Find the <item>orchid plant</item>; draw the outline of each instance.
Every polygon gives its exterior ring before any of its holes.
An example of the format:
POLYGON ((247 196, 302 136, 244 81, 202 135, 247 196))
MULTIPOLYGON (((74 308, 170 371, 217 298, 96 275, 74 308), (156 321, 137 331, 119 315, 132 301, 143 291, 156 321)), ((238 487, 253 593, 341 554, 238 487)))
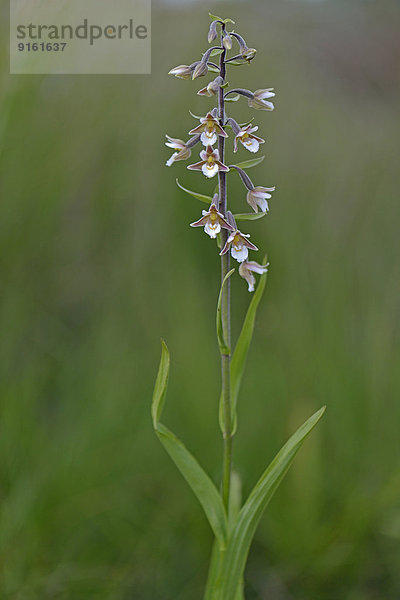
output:
POLYGON ((224 155, 230 131, 233 135, 233 152, 237 152, 240 144, 250 153, 257 153, 265 140, 255 135, 259 128, 253 122, 239 123, 226 112, 226 103, 246 98, 250 108, 271 111, 275 108, 271 100, 275 95, 272 88, 259 89, 253 92, 242 88, 230 88, 226 77, 228 68, 252 63, 257 51, 247 46, 243 37, 231 29, 234 21, 210 15, 211 23, 208 34, 208 43, 220 42, 204 52, 200 60, 173 68, 169 74, 181 79, 194 80, 211 72, 218 75, 197 93, 216 102, 217 106, 207 110, 204 117, 195 117, 200 123, 189 131, 190 138, 186 141, 167 136, 166 145, 175 151, 166 163, 169 167, 176 162, 189 159, 195 146, 201 145, 200 160, 186 168, 200 172, 208 179, 218 177, 218 183, 212 196, 191 191, 176 181, 181 189, 208 205, 198 220, 192 223, 191 227, 203 227, 206 234, 216 241, 221 263, 221 283, 216 312, 217 339, 221 358, 221 394, 219 406, 219 418, 223 441, 223 458, 221 484, 219 489, 181 441, 160 421, 164 405, 169 374, 170 358, 166 344, 162 340, 162 354, 152 402, 153 426, 158 437, 201 503, 215 537, 204 600, 244 600, 244 571, 250 546, 258 524, 267 505, 305 439, 324 413, 325 406, 308 419, 292 436, 279 452, 261 476, 247 499, 242 502, 240 476, 232 467, 232 443, 237 427, 236 407, 247 356, 254 328, 256 312, 266 284, 268 264, 265 259, 261 263, 249 259, 249 251, 255 252, 259 249, 249 239, 250 235, 239 230, 237 222, 254 220, 265 216, 269 210, 268 202, 275 187, 255 186, 247 173, 248 169, 260 164, 264 157, 228 165, 224 155), (231 329, 231 301, 230 278, 235 270, 230 264, 231 258, 239 264, 238 273, 247 283, 249 292, 254 292, 240 334, 232 352, 231 329), (237 173, 246 190, 246 200, 252 211, 234 214, 228 208, 227 179, 233 171, 237 173), (228 58, 234 44, 238 44, 238 53, 228 58), (254 274, 261 275, 257 288, 254 274), (211 61, 212 57, 219 57, 218 64, 211 61))

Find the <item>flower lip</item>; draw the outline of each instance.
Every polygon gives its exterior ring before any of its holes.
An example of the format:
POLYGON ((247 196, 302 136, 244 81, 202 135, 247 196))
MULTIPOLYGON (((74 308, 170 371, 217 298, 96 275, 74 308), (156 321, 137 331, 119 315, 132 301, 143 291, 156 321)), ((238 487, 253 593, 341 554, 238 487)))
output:
POLYGON ((206 177, 210 178, 216 175, 219 171, 226 172, 230 169, 220 161, 219 157, 219 153, 217 149, 213 150, 212 146, 207 146, 206 150, 202 150, 200 154, 201 161, 192 165, 188 165, 188 170, 201 170, 206 177))
POLYGON ((238 141, 240 141, 245 148, 250 151, 254 153, 258 151, 260 144, 265 143, 265 140, 253 134, 258 130, 258 126, 247 125, 247 126, 240 129, 236 134, 234 141, 234 152, 237 152, 238 148, 238 141))
POLYGON ((199 220, 194 222, 189 225, 193 227, 197 227, 204 226, 205 231, 211 238, 215 238, 222 228, 224 228, 230 231, 235 229, 227 222, 222 213, 219 212, 215 203, 214 199, 208 211, 204 210, 202 212, 202 216, 199 220))
POLYGON ((188 132, 191 135, 201 133, 201 142, 206 146, 212 145, 216 143, 218 136, 224 137, 228 137, 226 133, 219 123, 216 117, 209 111, 204 118, 203 116, 200 120, 200 124, 188 132))
POLYGON ((259 250, 256 246, 249 241, 250 234, 244 234, 238 230, 231 232, 228 238, 224 247, 220 253, 221 256, 225 254, 230 250, 231 250, 232 257, 236 259, 240 263, 246 260, 248 256, 248 249, 255 250, 259 250))

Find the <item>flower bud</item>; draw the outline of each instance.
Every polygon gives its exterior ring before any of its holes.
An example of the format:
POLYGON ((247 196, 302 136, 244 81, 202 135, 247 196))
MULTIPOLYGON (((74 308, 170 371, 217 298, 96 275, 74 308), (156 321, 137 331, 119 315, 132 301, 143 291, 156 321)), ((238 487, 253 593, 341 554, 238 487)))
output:
POLYGON ((193 70, 194 69, 190 66, 186 65, 180 65, 170 70, 168 74, 176 77, 182 79, 187 79, 191 78, 193 70))
POLYGON ((198 95, 204 95, 210 97, 214 96, 217 94, 220 87, 223 82, 222 76, 218 76, 208 84, 208 85, 197 92, 198 95))
POLYGON ((217 37, 217 25, 218 21, 216 20, 214 20, 211 24, 209 29, 208 36, 208 42, 210 43, 214 41, 217 37))
POLYGON ((206 75, 208 72, 208 67, 206 62, 202 61, 197 64, 197 65, 194 69, 192 76, 193 80, 199 77, 206 75))
POLYGON ((242 53, 242 58, 245 60, 249 63, 255 57, 257 50, 253 48, 246 48, 242 53))
POLYGON ((232 49, 232 39, 230 35, 228 33, 224 32, 223 39, 223 45, 227 51, 232 49))

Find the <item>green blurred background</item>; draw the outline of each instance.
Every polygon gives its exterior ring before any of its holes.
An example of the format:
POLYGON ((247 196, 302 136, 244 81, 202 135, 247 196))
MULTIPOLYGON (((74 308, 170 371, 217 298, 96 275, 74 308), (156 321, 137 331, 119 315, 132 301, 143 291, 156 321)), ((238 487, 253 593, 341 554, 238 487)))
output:
MULTIPOLYGON (((400 494, 399 195, 400 5, 396 2, 310 2, 279 0, 265 2, 153 3, 153 72, 151 76, 8 76, 7 4, 1 4, 0 223, 1 304, 0 321, 0 476, 1 480, 0 597, 5 599, 194 600, 201 597, 212 536, 198 504, 153 434, 149 413, 151 393, 158 362, 160 335, 167 339, 173 360, 165 420, 219 481, 222 446, 216 417, 220 380, 213 320, 220 273, 215 248, 202 232, 188 227, 204 207, 175 187, 175 176, 189 187, 208 194, 215 185, 178 163, 169 169, 163 166, 170 153, 163 145, 165 133, 182 139, 195 122, 187 111, 203 114, 212 104, 195 94, 205 79, 193 83, 166 76, 170 67, 195 60, 207 46, 208 10, 236 19, 238 31, 259 51, 251 67, 232 68, 231 85, 253 88, 276 87, 276 111, 253 113, 266 140, 267 161, 250 172, 257 185, 277 186, 268 218, 247 226, 255 242, 268 252, 271 268, 241 395, 234 460, 247 494, 262 470, 290 433, 321 404, 329 406, 325 418, 305 445, 261 523, 248 562, 246 591, 248 600, 394 600, 400 598, 400 494)), ((250 297, 238 276, 233 283, 233 317, 236 336, 250 297)), ((243 211, 243 189, 233 175, 229 200, 236 211, 243 211)), ((241 101, 230 110, 240 121, 248 119, 247 103, 241 101)), ((251 158, 242 148, 240 159, 251 158)))

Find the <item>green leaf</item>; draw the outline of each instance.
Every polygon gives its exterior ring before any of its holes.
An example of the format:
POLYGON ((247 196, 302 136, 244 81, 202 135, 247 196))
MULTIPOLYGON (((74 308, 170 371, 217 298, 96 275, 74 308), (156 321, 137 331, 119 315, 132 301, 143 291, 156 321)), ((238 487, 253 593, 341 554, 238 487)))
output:
POLYGON ((243 324, 231 361, 231 403, 232 411, 231 418, 236 428, 236 409, 239 392, 247 357, 251 341, 253 335, 257 309, 263 294, 265 288, 267 277, 267 273, 263 273, 260 278, 246 314, 243 324))
POLYGON ((225 339, 224 335, 222 319, 222 312, 221 308, 223 288, 228 279, 233 273, 236 269, 231 269, 225 276, 222 282, 219 294, 217 307, 216 324, 217 336, 219 348, 221 354, 230 354, 230 349, 225 339))
POLYGON ((244 61, 229 61, 227 64, 234 66, 241 66, 245 64, 248 64, 244 61))
POLYGON ((221 572, 225 551, 220 549, 216 539, 213 544, 211 557, 206 586, 204 597, 204 600, 219 600, 220 596, 221 584, 221 572))
POLYGON ((260 219, 266 216, 266 212, 260 212, 256 213, 254 212, 252 213, 246 213, 234 214, 234 217, 236 221, 251 221, 260 219))
POLYGON ((156 382, 154 387, 151 411, 154 429, 156 429, 159 421, 161 417, 165 400, 168 383, 170 363, 170 358, 168 349, 164 340, 161 340, 162 348, 161 358, 156 382))
POLYGON ((218 73, 218 74, 220 73, 220 69, 216 67, 215 67, 212 65, 208 65, 208 70, 213 73, 218 73))
POLYGON ((199 120, 203 117, 194 114, 189 108, 189 114, 194 118, 197 120, 199 120))
POLYGON ((223 52, 223 49, 217 48, 216 48, 211 51, 210 56, 211 57, 219 55, 223 52))
POLYGON ((233 470, 231 474, 228 517, 228 522, 229 530, 231 530, 235 524, 239 513, 242 506, 242 484, 240 476, 237 472, 233 470))
POLYGON ((254 167, 258 165, 264 160, 265 156, 261 156, 261 157, 255 159, 251 159, 243 162, 238 163, 235 165, 243 169, 246 169, 254 167))
POLYGON ((223 19, 217 16, 213 15, 210 13, 208 13, 211 20, 214 21, 216 20, 224 22, 225 24, 229 23, 236 24, 234 23, 236 22, 229 18, 225 19, 223 19))
POLYGON ((212 481, 193 456, 184 445, 169 429, 159 422, 164 404, 168 380, 170 359, 166 344, 162 341, 162 351, 160 364, 153 395, 152 408, 153 425, 157 436, 200 502, 216 537, 220 548, 226 548, 228 527, 226 512, 220 494, 212 481))
POLYGON ((306 438, 325 412, 325 406, 307 420, 294 434, 276 456, 257 483, 240 512, 234 529, 230 537, 224 560, 222 571, 222 581, 221 600, 231 600, 237 593, 244 570, 250 546, 256 529, 264 511, 274 493, 287 472, 296 454, 306 438))
POLYGON ((238 94, 236 95, 227 97, 226 99, 225 97, 225 102, 236 102, 240 99, 240 95, 238 94))
POLYGON ((213 199, 209 196, 202 194, 194 192, 188 189, 181 185, 178 179, 176 179, 176 183, 178 187, 190 195, 203 202, 209 204, 211 204, 212 200, 213 199))

